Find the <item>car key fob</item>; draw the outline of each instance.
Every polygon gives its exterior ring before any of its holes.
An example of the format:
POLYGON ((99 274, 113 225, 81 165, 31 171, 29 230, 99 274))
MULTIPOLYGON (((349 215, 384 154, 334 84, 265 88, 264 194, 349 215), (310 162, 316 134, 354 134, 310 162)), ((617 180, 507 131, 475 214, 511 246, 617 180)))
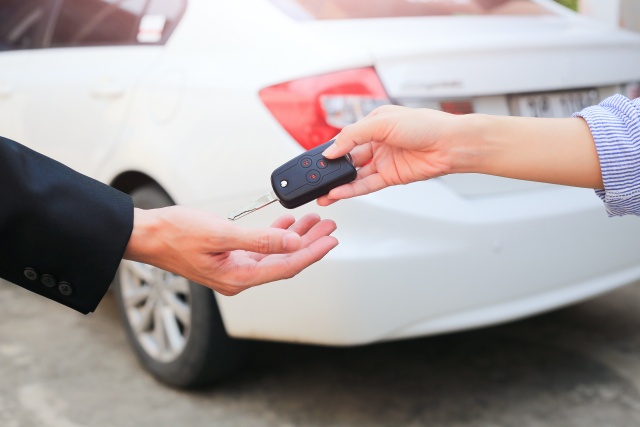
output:
POLYGON ((273 191, 248 204, 230 213, 228 219, 234 221, 278 200, 284 208, 292 209, 300 206, 328 193, 331 189, 355 180, 357 173, 350 154, 337 159, 330 160, 322 156, 322 152, 335 141, 332 140, 306 152, 291 160, 274 170, 271 176, 271 183, 273 191))
POLYGON ((349 154, 336 159, 326 159, 321 153, 335 142, 332 140, 306 152, 291 160, 274 170, 271 176, 271 183, 274 193, 283 207, 291 209, 301 206, 326 194, 332 189, 355 180, 357 173, 356 169, 349 154))

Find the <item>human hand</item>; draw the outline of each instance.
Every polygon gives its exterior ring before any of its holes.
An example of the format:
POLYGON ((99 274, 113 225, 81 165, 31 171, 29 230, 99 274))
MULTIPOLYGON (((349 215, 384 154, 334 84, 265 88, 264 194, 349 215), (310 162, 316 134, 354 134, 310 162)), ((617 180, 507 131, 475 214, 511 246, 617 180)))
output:
POLYGON ((321 220, 317 214, 307 214, 296 222, 292 216, 286 215, 276 220, 270 228, 256 229, 243 228, 209 213, 179 206, 165 208, 148 210, 135 209, 133 233, 124 255, 126 259, 147 263, 179 275, 228 296, 234 295, 253 286, 269 282, 293 277, 305 268, 321 259, 338 244, 338 240, 329 235, 337 228, 332 220, 321 220))
POLYGON ((378 108, 357 123, 345 127, 336 138, 335 143, 322 154, 329 159, 336 158, 351 152, 356 167, 360 167, 357 178, 353 182, 336 188, 318 199, 318 205, 326 206, 338 200, 367 194, 394 185, 406 184, 443 175, 449 172, 451 165, 449 154, 455 130, 454 121, 457 116, 435 110, 417 109, 389 105, 378 108))
POLYGON ((355 181, 333 189, 318 199, 318 205, 327 206, 338 200, 366 194, 394 185, 406 184, 452 173, 479 173, 510 178, 599 189, 604 188, 598 155, 590 128, 584 120, 579 118, 552 119, 542 118, 498 116, 476 114, 454 115, 435 110, 409 108, 389 105, 378 108, 362 120, 343 129, 332 146, 323 153, 328 158, 336 158, 351 152, 356 167, 360 167, 355 181))

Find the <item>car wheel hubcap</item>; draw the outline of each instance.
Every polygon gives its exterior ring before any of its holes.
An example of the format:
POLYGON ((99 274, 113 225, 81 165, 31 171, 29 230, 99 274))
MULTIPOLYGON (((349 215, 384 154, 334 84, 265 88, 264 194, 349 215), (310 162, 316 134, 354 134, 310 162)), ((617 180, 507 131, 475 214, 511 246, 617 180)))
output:
POLYGON ((149 265, 132 261, 123 261, 120 271, 120 281, 122 300, 127 318, 134 335, 147 354, 157 360, 164 362, 169 362, 177 358, 184 349, 189 335, 191 323, 191 298, 188 279, 149 265))

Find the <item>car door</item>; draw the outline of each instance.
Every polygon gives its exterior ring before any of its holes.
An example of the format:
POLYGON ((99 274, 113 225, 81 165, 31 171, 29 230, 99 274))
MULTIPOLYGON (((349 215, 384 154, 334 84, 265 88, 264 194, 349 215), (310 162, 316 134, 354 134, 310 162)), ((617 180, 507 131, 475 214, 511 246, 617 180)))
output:
POLYGON ((33 148, 60 161, 85 174, 94 175, 97 169, 117 143, 125 122, 127 109, 131 102, 136 86, 160 59, 165 30, 173 17, 163 17, 162 5, 171 5, 164 10, 170 13, 180 2, 165 0, 59 0, 53 21, 44 42, 47 48, 35 55, 24 78, 20 119, 25 128, 24 142, 33 148))
POLYGON ((45 1, 41 0, 4 0, 0 9, 0 135, 19 141, 24 137, 24 129, 19 125, 18 112, 21 101, 21 86, 24 74, 28 68, 32 52, 41 46, 54 0, 45 1))

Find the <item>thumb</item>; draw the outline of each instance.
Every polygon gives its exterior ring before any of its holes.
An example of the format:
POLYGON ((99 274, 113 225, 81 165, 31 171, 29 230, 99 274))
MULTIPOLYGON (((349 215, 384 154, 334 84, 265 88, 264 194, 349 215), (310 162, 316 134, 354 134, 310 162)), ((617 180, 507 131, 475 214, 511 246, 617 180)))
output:
POLYGON ((322 153, 327 159, 334 159, 345 155, 353 150, 356 146, 366 144, 373 141, 378 142, 382 142, 387 138, 389 131, 388 120, 384 120, 386 111, 380 108, 361 120, 353 124, 346 126, 335 138, 333 144, 322 153))
POLYGON ((239 232, 235 241, 235 249, 241 249, 264 254, 287 253, 297 251, 301 246, 301 237, 296 233, 292 231, 275 228, 267 228, 263 229, 243 229, 239 232))
POLYGON ((360 122, 344 127, 341 132, 334 138, 333 143, 321 154, 328 159, 335 159, 345 155, 353 150, 357 145, 365 143, 359 136, 359 131, 361 126, 357 126, 360 122))

